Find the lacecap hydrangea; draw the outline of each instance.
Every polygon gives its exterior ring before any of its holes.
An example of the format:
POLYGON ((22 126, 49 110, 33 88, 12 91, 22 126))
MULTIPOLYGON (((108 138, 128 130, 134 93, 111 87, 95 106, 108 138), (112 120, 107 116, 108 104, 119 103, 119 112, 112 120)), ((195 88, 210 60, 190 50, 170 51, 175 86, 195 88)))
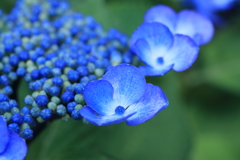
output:
POLYGON ((155 21, 154 16, 163 16, 156 11, 149 11, 145 17, 145 22, 132 34, 130 42, 128 36, 115 29, 104 30, 101 24, 92 17, 73 11, 67 1, 48 0, 18 0, 9 14, 1 13, 0 21, 5 25, 0 27, 1 32, 0 39, 0 128, 2 128, 0 146, 0 159, 8 154, 7 159, 23 159, 28 151, 24 140, 31 140, 40 123, 60 118, 67 121, 68 119, 81 120, 85 123, 91 123, 100 126, 114 124, 126 121, 127 125, 138 125, 152 118, 159 112, 168 106, 168 100, 162 89, 157 86, 147 83, 144 76, 154 76, 163 75, 172 69, 176 71, 183 71, 191 66, 196 59, 199 51, 199 46, 209 42, 213 33, 210 23, 199 15, 195 16, 195 12, 190 14, 190 21, 180 13, 178 15, 165 6, 165 12, 170 14, 162 21, 155 21), (16 89, 23 82, 27 83, 29 94, 24 96, 24 106, 19 106, 17 94, 27 93, 16 89), (196 16, 201 18, 202 26, 190 23, 196 16), (189 32, 181 31, 181 24, 188 21, 189 32), (141 60, 149 66, 132 66, 139 60, 141 60), (19 148, 16 152, 11 149, 12 144, 19 148), (198 29, 207 24, 206 31, 198 29), (176 18, 169 21, 169 15, 173 15, 176 18))

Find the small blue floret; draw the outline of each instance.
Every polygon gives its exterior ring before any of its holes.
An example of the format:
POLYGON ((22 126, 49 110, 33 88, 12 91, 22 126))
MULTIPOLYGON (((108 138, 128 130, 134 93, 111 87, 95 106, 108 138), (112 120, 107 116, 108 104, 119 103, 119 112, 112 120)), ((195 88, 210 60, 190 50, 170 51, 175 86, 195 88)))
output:
POLYGON ((52 110, 51 110, 47 108, 48 109, 43 109, 40 114, 40 115, 43 120, 47 120, 51 118, 52 116, 52 110))
POLYGON ((56 77, 52 78, 52 80, 53 84, 59 87, 61 87, 63 85, 63 81, 61 77, 56 77))
POLYGON ((35 100, 38 106, 42 107, 46 107, 49 101, 48 97, 45 95, 39 95, 35 98, 37 99, 35 100))
POLYGON ((25 115, 29 114, 30 113, 30 109, 26 106, 24 106, 21 110, 21 112, 25 115))
POLYGON ((19 54, 19 56, 20 60, 25 61, 27 61, 29 57, 29 55, 27 51, 21 51, 19 54))
POLYGON ((82 119, 82 117, 80 113, 80 110, 73 110, 71 114, 71 116, 74 120, 78 120, 82 119))
POLYGON ((31 114, 33 117, 37 117, 40 116, 41 110, 37 107, 33 107, 31 110, 31 114))
POLYGON ((9 99, 7 95, 3 93, 0 93, 0 102, 8 101, 9 99))
POLYGON ((21 77, 25 76, 26 72, 26 71, 25 67, 19 67, 16 72, 17 74, 17 76, 21 77))
POLYGON ((61 90, 60 89, 60 88, 56 86, 52 86, 49 90, 50 95, 53 96, 58 96, 59 95, 61 90))
POLYGON ((80 76, 80 75, 77 71, 73 70, 70 70, 67 75, 69 80, 72 82, 75 82, 79 80, 80 76))
POLYGON ((24 119, 22 115, 18 113, 17 113, 13 115, 12 114, 11 121, 14 123, 16 123, 20 125, 23 123, 24 119))
POLYGON ((67 91, 63 93, 61 98, 63 102, 64 103, 68 103, 74 100, 74 93, 70 91, 67 91))
POLYGON ((63 105, 58 105, 56 111, 58 115, 62 116, 66 115, 67 111, 66 112, 66 107, 63 105))
POLYGON ((51 70, 49 67, 45 66, 41 68, 40 71, 40 75, 43 77, 50 77, 52 75, 51 70))
POLYGON ((1 102, 0 105, 0 111, 6 112, 10 111, 11 108, 8 102, 4 101, 6 102, 1 102))
POLYGON ((18 124, 14 123, 10 123, 8 126, 9 131, 14 132, 19 134, 20 132, 20 126, 19 128, 18 124))
POLYGON ((25 116, 24 114, 24 121, 28 124, 30 125, 28 126, 33 126, 31 127, 35 126, 35 122, 33 118, 30 114, 26 114, 25 116))
POLYGON ((27 140, 32 139, 33 135, 33 130, 29 128, 28 128, 24 129, 24 131, 22 133, 23 138, 27 140))
POLYGON ((77 104, 76 102, 69 102, 67 105, 67 110, 69 113, 73 113, 72 112, 77 104))
POLYGON ((11 108, 16 107, 18 107, 18 105, 17 101, 12 99, 13 100, 9 100, 9 104, 11 108))
POLYGON ((27 105, 32 105, 32 104, 34 101, 33 97, 29 95, 27 95, 24 99, 24 103, 27 105))

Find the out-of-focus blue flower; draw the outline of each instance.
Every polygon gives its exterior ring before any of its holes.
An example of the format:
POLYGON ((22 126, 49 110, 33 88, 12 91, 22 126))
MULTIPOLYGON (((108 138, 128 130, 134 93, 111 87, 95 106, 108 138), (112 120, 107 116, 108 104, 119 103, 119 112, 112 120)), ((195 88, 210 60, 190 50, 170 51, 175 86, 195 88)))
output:
POLYGON ((128 125, 136 125, 144 122, 150 119, 155 116, 158 112, 167 107, 168 101, 165 95, 162 90, 158 87, 150 84, 147 84, 145 79, 141 72, 135 67, 131 65, 127 64, 122 64, 112 68, 103 76, 101 80, 91 82, 86 85, 83 91, 83 95, 86 101, 87 105, 80 110, 81 115, 90 122, 96 125, 100 126, 114 124, 126 121, 128 125))
POLYGON ((166 26, 160 23, 156 22, 150 23, 144 23, 140 26, 138 28, 133 34, 130 41, 130 46, 131 48, 147 66, 140 66, 139 68, 145 76, 159 76, 163 75, 172 69, 178 72, 183 71, 189 68, 195 61, 197 57, 199 49, 192 39, 187 36, 179 34, 173 35, 166 26))
POLYGON ((5 121, 4 120, 0 115, 0 159, 7 160, 23 160, 27 153, 27 146, 25 140, 18 135, 17 133, 9 131, 5 121))
POLYGON ((211 39, 213 35, 214 31, 214 27, 209 19, 196 12, 188 10, 184 10, 178 13, 178 14, 173 10, 169 7, 164 5, 156 5, 148 10, 145 15, 145 22, 158 22, 163 24, 168 27, 170 31, 174 34, 179 34, 186 35, 190 37, 195 41, 197 45, 202 45, 208 43, 211 39))
POLYGON ((194 6, 196 10, 207 17, 209 17, 214 23, 218 24, 222 22, 223 21, 222 18, 217 15, 216 12, 221 11, 225 11, 233 7, 235 1, 237 0, 208 0, 207 2, 202 0, 187 0, 183 1, 186 3, 190 3, 194 6))

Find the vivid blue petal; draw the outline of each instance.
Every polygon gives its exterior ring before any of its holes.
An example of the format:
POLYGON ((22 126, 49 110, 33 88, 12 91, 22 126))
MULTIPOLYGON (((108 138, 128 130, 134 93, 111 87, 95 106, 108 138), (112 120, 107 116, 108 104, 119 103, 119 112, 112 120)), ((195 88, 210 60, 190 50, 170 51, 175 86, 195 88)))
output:
POLYGON ((155 86, 151 84, 147 84, 146 91, 144 96, 141 100, 136 103, 132 105, 126 110, 126 114, 130 114, 135 112, 137 113, 127 119, 127 125, 137 125, 142 123, 152 118, 160 111, 167 107, 169 102, 163 91, 157 86, 155 86))
POLYGON ((170 62, 174 63, 173 70, 178 71, 178 72, 183 71, 187 69, 194 63, 197 58, 199 50, 198 46, 195 43, 192 39, 187 36, 177 34, 177 35, 174 36, 174 42, 172 47, 168 54, 164 57, 167 62, 172 63, 170 62))
POLYGON ((215 10, 215 8, 219 10, 226 10, 232 7, 232 6, 236 0, 209 0, 212 1, 212 6, 215 10))
POLYGON ((9 135, 9 142, 7 146, 5 151, 2 153, 0 155, 1 158, 0 159, 7 160, 23 160, 27 153, 27 146, 25 140, 18 135, 19 134, 13 133, 10 132, 9 135))
POLYGON ((232 7, 234 1, 237 1, 235 0, 208 0, 208 3, 205 2, 201 0, 192 0, 190 1, 194 1, 193 2, 197 9, 208 11, 212 11, 213 12, 219 10, 226 10, 232 7))
POLYGON ((9 140, 9 134, 8 129, 6 123, 2 117, 0 115, 0 154, 4 151, 6 147, 9 140))
POLYGON ((162 67, 154 68, 147 66, 139 66, 140 71, 146 76, 162 76, 166 73, 170 71, 173 67, 173 64, 169 65, 165 65, 162 67))
POLYGON ((99 114, 102 115, 111 115, 115 113, 115 108, 118 106, 115 106, 113 102, 113 98, 114 90, 112 86, 108 81, 104 80, 97 80, 97 81, 86 83, 88 84, 84 87, 83 94, 85 100, 90 107, 99 114))
POLYGON ((134 45, 134 47, 132 47, 132 49, 141 60, 142 61, 146 64, 150 66, 154 66, 154 65, 156 62, 156 58, 159 57, 157 53, 156 55, 155 52, 151 52, 151 49, 147 41, 143 39, 139 39, 139 41, 138 39, 134 45))
POLYGON ((151 48, 157 48, 165 50, 169 48, 170 47, 173 40, 173 38, 172 34, 166 26, 160 23, 156 22, 151 22, 153 23, 144 23, 137 28, 132 35, 130 41, 130 46, 134 48, 134 44, 140 39, 145 39, 151 48), (160 36, 155 36, 157 35, 162 35, 160 36))
POLYGON ((168 51, 171 46, 173 42, 173 37, 171 33, 167 27, 160 23, 154 22, 152 23, 143 23, 133 34, 130 41, 133 52, 137 54, 142 61, 148 65, 154 68, 158 68, 159 64, 157 60, 159 57, 163 57, 167 51, 168 51))
POLYGON ((193 39, 197 44, 198 45, 202 45, 207 43, 211 40, 214 33, 214 29, 213 25, 209 19, 196 12, 191 11, 187 10, 183 10, 178 14, 178 18, 177 20, 175 33, 180 34, 187 35, 193 39))
POLYGON ((173 11, 170 7, 163 5, 157 5, 149 9, 146 13, 144 18, 145 22, 158 22, 163 24, 167 26, 172 33, 174 33, 176 20, 177 19, 177 15, 174 10, 173 11))
MULTIPOLYGON (((113 97, 115 101, 117 106, 121 106, 125 108, 137 101, 143 96, 145 91, 146 81, 139 69, 132 65, 126 64, 121 64, 119 65, 114 67, 107 72, 102 78, 102 80, 105 80, 111 83, 114 89, 114 95, 113 97)), ((104 92, 101 93, 104 94, 104 92)))
POLYGON ((121 115, 117 115, 115 114, 106 116, 102 116, 95 113, 94 110, 93 110, 89 107, 84 107, 80 110, 80 114, 91 123, 99 126, 109 125, 123 122, 124 121, 128 118, 135 114, 135 112, 127 115, 128 114, 121 115))

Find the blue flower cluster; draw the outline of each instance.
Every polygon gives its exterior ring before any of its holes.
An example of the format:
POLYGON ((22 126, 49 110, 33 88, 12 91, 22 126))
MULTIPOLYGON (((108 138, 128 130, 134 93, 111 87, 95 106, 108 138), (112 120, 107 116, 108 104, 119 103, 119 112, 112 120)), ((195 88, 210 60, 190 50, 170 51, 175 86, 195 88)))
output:
POLYGON ((22 138, 17 134, 8 129, 6 123, 2 117, 0 115, 0 138, 1 136, 0 143, 0 159, 5 160, 23 160, 27 153, 27 146, 25 140, 22 138))
POLYGON ((147 66, 140 66, 139 69, 147 76, 158 76, 163 75, 172 69, 178 72, 183 71, 187 69, 194 63, 197 58, 199 50, 198 46, 208 43, 211 39, 214 33, 214 29, 211 21, 206 18, 198 13, 188 10, 184 10, 177 14, 170 7, 162 5, 158 5, 151 8, 146 12, 144 22, 133 34, 131 38, 130 46, 133 52, 135 52, 139 57, 147 66))
POLYGON ((25 139, 31 139, 33 136, 33 130, 30 128, 33 127, 36 125, 36 122, 34 118, 31 114, 30 112, 31 110, 27 107, 26 106, 21 109, 19 108, 18 103, 14 100, 9 98, 6 94, 2 93, 0 93, 0 115, 2 115, 2 117, 8 124, 8 130, 15 133, 19 134, 25 139))
POLYGON ((85 85, 89 82, 99 79, 106 71, 119 64, 124 63, 133 63, 134 54, 128 49, 128 37, 115 29, 111 29, 106 32, 99 23, 95 21, 93 17, 74 12, 66 1, 51 0, 47 1, 39 0, 32 1, 24 0, 18 0, 12 11, 7 15, 3 15, 1 20, 5 23, 5 28, 0 36, 0 94, 0 113, 8 123, 9 130, 13 132, 18 133, 25 139, 31 139, 34 131, 30 129, 35 127, 36 123, 40 123, 50 119, 56 116, 65 119, 71 117, 76 120, 83 119, 79 111, 85 104, 85 100, 82 94, 85 85), (15 100, 9 98, 12 94, 14 90, 11 85, 21 78, 28 82, 32 94, 26 96, 24 100, 26 106, 19 108, 15 100))

